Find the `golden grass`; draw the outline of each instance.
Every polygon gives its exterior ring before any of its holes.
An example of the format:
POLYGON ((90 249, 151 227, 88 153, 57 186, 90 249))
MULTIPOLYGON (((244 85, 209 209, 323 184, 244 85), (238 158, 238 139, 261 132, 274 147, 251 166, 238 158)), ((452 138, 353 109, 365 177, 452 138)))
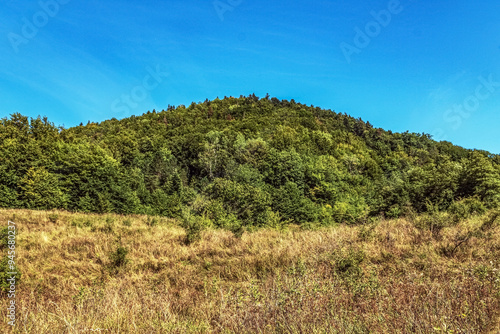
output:
MULTIPOLYGON (((418 228, 408 220, 385 220, 369 226, 342 226, 313 230, 302 230, 295 225, 283 231, 266 229, 244 234, 240 240, 230 232, 219 230, 205 231, 201 240, 190 245, 184 244, 185 232, 175 221, 159 217, 153 227, 150 218, 142 216, 88 215, 56 211, 0 210, 0 221, 5 227, 8 219, 15 221, 18 227, 17 264, 23 274, 17 289, 17 320, 14 333, 88 333, 99 328, 104 333, 499 333, 500 289, 500 228, 497 224, 456 247, 465 232, 478 230, 486 216, 473 218, 456 226, 443 229, 439 235, 418 228), (128 250, 126 265, 113 267, 111 256, 120 245, 128 250)), ((10 330, 5 317, 8 299, 4 293, 0 300, 2 333, 10 330)))

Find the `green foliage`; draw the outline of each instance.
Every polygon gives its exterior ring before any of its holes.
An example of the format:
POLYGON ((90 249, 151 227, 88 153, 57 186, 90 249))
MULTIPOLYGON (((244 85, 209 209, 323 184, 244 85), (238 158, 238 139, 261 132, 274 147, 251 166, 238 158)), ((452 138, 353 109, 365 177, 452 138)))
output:
POLYGON ((121 241, 121 237, 119 237, 117 241, 118 244, 116 248, 113 252, 109 254, 110 265, 112 269, 117 269, 117 268, 125 266, 128 262, 129 260, 127 259, 128 249, 123 246, 121 241))
POLYGON ((240 221, 246 225, 254 225, 261 226, 266 224, 270 210, 271 199, 267 192, 261 188, 246 184, 242 184, 226 179, 217 178, 205 189, 212 200, 208 205, 207 212, 216 225, 223 227, 226 225, 230 226, 236 224, 241 223, 232 221, 240 221))
POLYGON ((186 232, 185 243, 188 245, 200 240, 201 238, 202 232, 205 228, 209 226, 210 222, 206 217, 201 217, 194 214, 192 212, 190 209, 184 209, 182 215, 182 226, 186 232))
POLYGON ((454 225, 459 221, 452 216, 447 212, 440 211, 437 204, 433 204, 429 201, 427 204, 427 212, 419 216, 415 222, 415 224, 417 227, 431 231, 434 237, 438 238, 440 237, 440 233, 443 228, 454 225))
POLYGON ((293 148, 289 151, 283 151, 271 150, 269 155, 265 162, 261 167, 265 173, 265 181, 275 187, 283 186, 288 182, 292 182, 298 185, 301 190, 304 186, 304 165, 301 156, 293 148))
POLYGON ((402 212, 399 206, 400 205, 393 205, 387 212, 387 214, 386 214, 388 218, 397 218, 401 216, 402 212))
POLYGON ((280 230, 286 229, 288 224, 289 224, 293 221, 291 219, 287 220, 283 219, 279 212, 270 211, 268 214, 268 218, 266 223, 264 226, 280 230))
POLYGON ((100 230, 105 233, 109 233, 110 234, 114 232, 115 223, 115 219, 113 217, 109 216, 107 216, 105 220, 105 224, 104 225, 100 230))
POLYGON ((241 238, 246 229, 245 230, 245 226, 243 226, 242 222, 235 219, 233 220, 232 220, 230 224, 226 224, 226 226, 225 227, 231 231, 234 235, 235 237, 240 238, 241 238))
POLYGON ((59 217, 59 215, 54 213, 53 214, 49 214, 48 218, 50 222, 55 223, 58 221, 59 217))
POLYGON ((333 215, 336 221, 338 222, 351 224, 364 221, 368 215, 369 209, 363 197, 357 195, 353 195, 346 198, 338 202, 336 202, 333 208, 333 215))
POLYGON ((303 192, 295 182, 288 182, 275 191, 273 202, 273 208, 281 214, 285 220, 289 219, 297 223, 316 222, 320 216, 320 208, 316 205, 310 199, 305 197, 303 192))
POLYGON ((59 184, 57 177, 49 172, 44 168, 35 168, 31 167, 20 181, 20 187, 22 191, 22 198, 27 208, 34 209, 40 209, 61 208, 65 207, 66 199, 58 184, 59 184))
MULTIPOLYGON (((128 214, 143 214, 181 219, 189 232, 189 239, 197 240, 201 226, 225 227, 240 236, 244 230, 260 226, 281 226, 291 223, 313 226, 362 223, 373 217, 382 216, 395 218, 415 213, 426 213, 425 221, 416 222, 422 227, 437 231, 444 226, 500 206, 500 156, 481 151, 467 150, 447 142, 435 142, 427 134, 395 133, 375 128, 360 119, 290 101, 250 96, 246 97, 217 99, 147 114, 65 129, 56 127, 45 118, 29 118, 17 113, 0 121, 0 207, 39 209, 67 209, 71 211, 128 214)), ((107 223, 103 227, 108 234, 113 232, 113 224, 107 223)), ((84 221, 73 221, 71 225, 85 227, 84 221)))
POLYGON ((452 203, 449 208, 448 211, 455 216, 457 220, 461 220, 466 219, 476 214, 480 215, 486 213, 486 208, 484 203, 476 196, 474 196, 452 203))
POLYGON ((335 261, 335 265, 334 268, 336 273, 341 276, 346 277, 357 278, 361 276, 363 272, 363 270, 360 265, 364 261, 365 257, 365 253, 361 250, 355 250, 349 247, 348 251, 341 254, 339 256, 335 261))
MULTIPOLYGON (((0 207, 8 208, 9 207, 16 207, 20 206, 19 200, 19 196, 16 190, 8 187, 6 184, 0 184, 0 207)), ((0 171, 0 179, 14 179, 14 178, 11 174, 10 176, 2 173, 2 171, 0 171)), ((3 181, 8 183, 8 180, 3 181)))

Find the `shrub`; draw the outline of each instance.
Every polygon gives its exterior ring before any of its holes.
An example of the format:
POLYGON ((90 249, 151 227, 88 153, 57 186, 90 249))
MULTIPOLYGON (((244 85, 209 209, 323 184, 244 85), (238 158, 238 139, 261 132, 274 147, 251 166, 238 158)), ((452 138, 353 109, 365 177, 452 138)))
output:
POLYGON ((433 236, 437 239, 440 235, 440 233, 443 228, 452 226, 457 224, 459 222, 452 216, 446 212, 439 211, 438 205, 427 202, 427 212, 423 214, 416 219, 414 223, 417 228, 430 230, 433 236))
POLYGON ((347 200, 336 202, 332 209, 332 214, 336 222, 341 223, 354 224, 363 221, 367 218, 369 208, 364 201, 364 199, 357 197, 352 198, 348 198, 347 200))
POLYGON ((100 230, 105 233, 113 233, 114 229, 115 221, 113 217, 109 216, 105 218, 105 224, 100 230))
POLYGON ((233 214, 230 214, 223 218, 222 226, 233 233, 235 237, 240 238, 241 238, 246 229, 242 222, 236 218, 233 214))
POLYGON ((53 223, 56 223, 59 217, 59 215, 54 213, 53 214, 49 214, 48 217, 49 221, 53 223))
POLYGON ((453 202, 448 209, 449 212, 454 215, 456 220, 458 221, 469 218, 473 215, 478 214, 482 214, 486 212, 486 208, 484 204, 480 201, 478 197, 470 197, 465 199, 458 201, 453 202))
POLYGON ((214 220, 217 225, 221 225, 219 221, 224 220, 226 216, 233 215, 246 226, 254 225, 255 226, 264 226, 267 222, 267 214, 272 203, 269 194, 263 189, 246 184, 242 184, 229 180, 217 179, 205 189, 211 194, 211 201, 209 202, 200 198, 196 203, 197 211, 199 212, 200 205, 203 205, 209 213, 210 217, 214 220))
POLYGON ((116 251, 111 254, 110 259, 113 266, 118 267, 125 265, 128 261, 126 258, 127 253, 128 255, 128 251, 125 247, 119 246, 116 250, 116 251))
POLYGON ((399 205, 394 205, 388 210, 386 214, 388 218, 398 218, 400 217, 402 213, 400 208, 399 205))
POLYGON ((114 268, 122 267, 128 263, 128 259, 126 257, 128 253, 128 249, 122 246, 121 237, 119 237, 118 240, 118 245, 115 251, 110 254, 109 256, 111 267, 114 268))
POLYGON ((293 221, 291 219, 287 220, 283 220, 279 212, 274 212, 269 209, 267 213, 268 220, 267 218, 266 222, 265 227, 268 227, 280 230, 282 230, 286 228, 288 224, 289 224, 293 221))
POLYGON ((201 217, 196 215, 192 213, 190 209, 184 209, 182 216, 182 226, 186 232, 185 244, 188 245, 192 243, 201 239, 201 233, 207 226, 210 222, 210 220, 203 216, 201 217))
POLYGON ((335 262, 335 272, 341 276, 343 276, 355 278, 361 276, 362 272, 363 272, 360 264, 364 261, 365 257, 365 253, 361 250, 355 250, 350 248, 346 254, 339 257, 335 262))

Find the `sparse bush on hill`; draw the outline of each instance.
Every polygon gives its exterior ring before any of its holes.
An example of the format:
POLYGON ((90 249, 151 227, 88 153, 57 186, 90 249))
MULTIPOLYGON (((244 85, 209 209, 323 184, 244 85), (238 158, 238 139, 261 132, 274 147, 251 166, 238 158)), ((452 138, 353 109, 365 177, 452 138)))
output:
POLYGON ((122 245, 122 240, 120 235, 117 240, 117 245, 115 250, 109 255, 110 265, 112 269, 116 269, 125 265, 130 261, 127 259, 127 255, 129 251, 129 250, 122 245))
POLYGON ((182 221, 181 225, 186 231, 185 243, 189 245, 190 244, 201 239, 201 235, 202 231, 206 228, 209 223, 208 219, 202 219, 202 217, 194 215, 189 209, 183 210, 182 221))
POLYGON ((354 278, 360 277, 364 273, 360 265, 365 259, 365 253, 361 250, 355 250, 351 248, 344 254, 339 254, 335 261, 335 270, 339 275, 354 278))

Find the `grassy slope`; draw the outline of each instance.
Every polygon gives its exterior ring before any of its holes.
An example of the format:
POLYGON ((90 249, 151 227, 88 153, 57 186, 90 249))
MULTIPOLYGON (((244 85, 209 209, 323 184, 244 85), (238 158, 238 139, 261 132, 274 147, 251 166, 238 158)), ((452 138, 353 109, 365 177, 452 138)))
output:
MULTIPOLYGON (((436 233, 416 228, 414 222, 406 220, 381 221, 371 226, 342 226, 310 231, 291 226, 285 231, 261 230, 236 239, 230 232, 221 230, 204 232, 202 240, 189 245, 184 244, 185 232, 173 221, 158 217, 155 221, 143 216, 87 215, 52 211, 0 210, 0 221, 5 226, 8 219, 16 220, 19 230, 17 263, 23 274, 18 290, 17 333, 88 333, 91 329, 101 328, 103 333, 201 333, 206 332, 235 333, 326 333, 430 333, 499 332, 500 288, 500 225, 494 224, 451 251, 467 231, 478 229, 488 216, 476 217, 436 233), (110 256, 119 246, 118 235, 128 252, 125 266, 113 266, 110 256)), ((0 331, 8 327, 6 316, 1 316, 0 331)), ((0 298, 0 309, 6 310, 7 297, 0 298)))

